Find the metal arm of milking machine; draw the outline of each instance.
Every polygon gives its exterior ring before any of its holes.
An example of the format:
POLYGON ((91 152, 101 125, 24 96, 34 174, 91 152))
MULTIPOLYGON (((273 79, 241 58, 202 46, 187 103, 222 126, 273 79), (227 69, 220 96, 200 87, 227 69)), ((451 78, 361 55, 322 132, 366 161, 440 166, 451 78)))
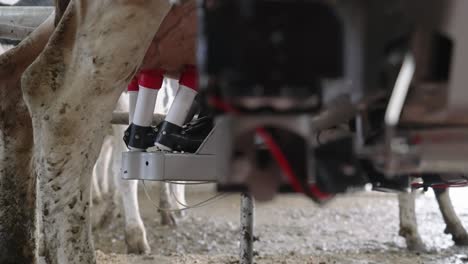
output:
MULTIPOLYGON (((466 185, 468 138, 466 111, 468 94, 465 89, 468 52, 462 52, 467 43, 467 27, 468 3, 463 0, 407 1, 403 0, 301 1, 240 1, 218 0, 216 4, 200 1, 198 66, 187 68, 188 75, 199 72, 200 80, 181 77, 180 81, 183 92, 179 92, 165 120, 156 127, 150 127, 151 118, 134 118, 125 139, 131 151, 123 153, 123 179, 139 179, 163 181, 214 181, 220 191, 248 191, 259 200, 269 200, 278 192, 302 192, 319 203, 337 194, 371 183, 376 190, 408 191, 412 187, 466 185), (194 119, 190 107, 195 100, 200 111, 194 119), (413 176, 421 177, 425 182, 412 186, 413 176)), ((145 92, 146 103, 135 107, 152 114, 154 93, 145 92)), ((161 83, 145 83, 144 76, 139 86, 153 90, 159 89, 161 83)))

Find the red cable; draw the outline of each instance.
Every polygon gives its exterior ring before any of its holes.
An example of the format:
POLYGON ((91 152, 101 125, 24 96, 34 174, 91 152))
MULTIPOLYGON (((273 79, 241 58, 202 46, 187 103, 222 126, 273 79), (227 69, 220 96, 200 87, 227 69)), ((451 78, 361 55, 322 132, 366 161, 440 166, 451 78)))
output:
POLYGON ((262 139, 267 146, 270 152, 277 162, 280 167, 288 178, 291 185, 296 192, 304 193, 304 190, 296 176, 290 164, 281 150, 272 137, 270 133, 268 133, 263 127, 259 127, 255 129, 257 133, 262 139))
MULTIPOLYGON (((295 192, 305 193, 305 191, 297 177, 294 172, 289 162, 284 154, 281 149, 270 134, 262 127, 257 127, 256 132, 263 140, 272 155, 288 179, 289 182, 295 192)), ((225 112, 230 112, 236 114, 240 112, 229 104, 220 100, 219 98, 215 97, 211 97, 210 103, 215 107, 225 112)), ((319 200, 323 200, 331 197, 332 195, 325 193, 321 192, 315 184, 311 186, 309 190, 312 195, 319 200)))

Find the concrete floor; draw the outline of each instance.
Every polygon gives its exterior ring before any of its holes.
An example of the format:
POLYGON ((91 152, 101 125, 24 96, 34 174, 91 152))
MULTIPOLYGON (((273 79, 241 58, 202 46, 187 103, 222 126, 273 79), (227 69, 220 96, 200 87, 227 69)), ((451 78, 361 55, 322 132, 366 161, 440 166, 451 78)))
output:
MULTIPOLYGON (((255 243, 256 263, 312 263, 323 264, 328 263, 429 263, 434 264, 457 263, 468 263, 468 248, 454 247, 449 235, 442 233, 445 227, 432 191, 418 197, 417 202, 419 229, 423 239, 430 251, 426 253, 411 253, 406 250, 404 240, 398 236, 398 211, 396 195, 379 193, 358 193, 341 197, 321 208, 305 198, 297 195, 282 195, 267 203, 257 203, 255 215, 255 235, 260 240, 255 243)), ((104 228, 95 232, 95 241, 99 263, 229 263, 236 263, 239 243, 239 195, 233 195, 202 208, 190 210, 186 219, 176 229, 162 226, 156 210, 144 195, 141 195, 141 208, 152 252, 150 256, 133 256, 125 255, 123 221, 121 216, 104 228)), ((455 189, 451 192, 455 208, 463 222, 468 224, 468 189, 455 189)), ((188 202, 194 204, 213 195, 208 192, 189 194, 188 202)), ((150 192, 157 199, 156 192, 150 192)))

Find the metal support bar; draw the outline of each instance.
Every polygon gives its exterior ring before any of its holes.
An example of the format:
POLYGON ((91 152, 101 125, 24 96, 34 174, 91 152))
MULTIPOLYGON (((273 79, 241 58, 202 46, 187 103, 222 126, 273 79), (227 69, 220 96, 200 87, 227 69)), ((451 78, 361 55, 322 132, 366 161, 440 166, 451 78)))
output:
POLYGON ((36 28, 50 16, 54 11, 54 7, 0 7, 0 24, 5 24, 10 25, 36 28))
POLYGON ((29 27, 21 26, 6 24, 0 24, 0 38, 14 40, 21 40, 27 37, 30 33, 34 31, 36 29, 33 27, 29 27))
POLYGON ((253 264, 253 249, 254 237, 253 233, 254 219, 254 202, 250 194, 242 193, 241 196, 241 217, 240 221, 241 227, 240 250, 240 264, 253 264))

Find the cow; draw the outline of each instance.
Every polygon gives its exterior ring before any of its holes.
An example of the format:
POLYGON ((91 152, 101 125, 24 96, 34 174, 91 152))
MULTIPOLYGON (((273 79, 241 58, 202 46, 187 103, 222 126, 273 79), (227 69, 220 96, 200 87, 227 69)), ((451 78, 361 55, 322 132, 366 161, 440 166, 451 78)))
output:
MULTIPOLYGON (((102 201, 102 193, 107 194, 112 199, 108 199, 108 208, 116 208, 114 203, 123 204, 122 211, 124 212, 125 218, 127 248, 129 253, 149 253, 150 249, 146 237, 146 232, 140 215, 138 211, 137 190, 137 182, 133 181, 126 181, 119 179, 119 164, 120 153, 125 150, 121 139, 123 134, 123 126, 113 126, 112 130, 112 134, 105 137, 101 153, 95 166, 94 166, 92 179, 93 185, 92 189, 94 202, 102 201), (111 179, 115 188, 109 195, 109 179, 111 179), (113 153, 114 159, 110 158, 113 153), (116 176, 111 178, 110 175, 116 176), (99 183, 102 185, 102 192, 101 187, 99 183)), ((170 197, 170 194, 176 195, 177 200, 185 204, 184 185, 161 184, 161 195, 160 199, 162 208, 181 208, 180 204, 170 197)), ((166 89, 163 89, 158 98, 158 103, 157 110, 161 113, 166 113, 172 98, 177 90, 177 80, 170 78, 166 78, 166 89)), ((178 212, 161 211, 162 220, 162 224, 175 225, 177 221, 184 213, 178 212)), ((37 2, 33 2, 26 0, 22 0, 15 3, 14 6, 45 5, 52 5, 52 1, 45 0, 37 2)), ((122 98, 118 100, 117 110, 128 111, 128 102, 125 101, 125 93, 122 98)), ((102 219, 101 223, 106 223, 108 219, 102 219)), ((106 216, 112 216, 112 214, 103 214, 106 216)))
MULTIPOLYGON (((113 108, 124 89, 138 70, 152 41, 164 44, 164 40, 153 37, 169 11, 178 16, 182 14, 166 0, 140 1, 106 1, 74 0, 67 4, 60 1, 56 12, 16 47, 5 53, 0 62, 2 93, 2 100, 8 96, 7 102, 1 102, 2 126, 2 207, 9 219, 2 217, 2 230, 18 230, 19 235, 6 234, 2 242, 8 250, 0 257, 7 259, 1 263, 34 263, 41 256, 48 263, 96 263, 90 231, 89 210, 91 195, 90 175, 105 135, 104 128, 110 122, 113 108), (18 212, 10 212, 11 206, 5 202, 19 201, 18 197, 22 197, 20 213, 23 217, 18 219, 18 212), (36 203, 38 212, 39 219, 35 219, 36 203), (30 159, 30 166, 24 166, 30 159), (36 229, 36 222, 41 223, 36 229), (3 188, 10 190, 4 193, 3 188)), ((174 37, 173 32, 165 32, 165 37, 174 37)), ((174 71, 174 63, 169 68, 174 71)), ((191 61, 185 64, 195 64, 191 61)))
MULTIPOLYGON (((105 137, 103 147, 97 163, 94 167, 92 176, 94 200, 96 202, 102 201, 102 195, 99 183, 102 183, 102 193, 108 194, 106 203, 108 204, 107 208, 115 208, 115 204, 121 204, 125 217, 125 230, 128 253, 150 253, 150 248, 147 241, 145 229, 140 215, 138 211, 137 190, 137 181, 126 181, 119 179, 119 161, 120 153, 124 150, 124 146, 121 140, 123 133, 123 126, 112 126, 113 135, 109 135, 105 137), (112 179, 116 188, 109 195, 109 175, 115 175, 112 179), (111 160, 112 153, 115 158, 111 160)), ((185 204, 185 198, 183 185, 162 184, 161 189, 161 207, 166 208, 181 208, 180 204, 176 203, 171 199, 170 194, 176 195, 178 200, 185 204)), ((174 79, 166 79, 171 81, 165 82, 172 85, 172 91, 164 92, 168 89, 164 89, 159 98, 159 110, 167 110, 167 104, 170 99, 166 96, 174 96, 177 87, 174 79)), ((184 213, 178 212, 161 211, 162 220, 162 224, 175 225, 177 221, 184 213)), ((45 0, 37 2, 33 2, 26 0, 22 0, 14 3, 15 6, 52 5, 52 1, 45 0)), ((128 111, 128 104, 123 97, 118 101, 117 108, 119 110, 128 111)), ((114 214, 103 214, 107 219, 101 219, 100 223, 107 223, 109 219, 114 214)), ((17 44, 16 41, 3 41, 3 43, 10 44, 17 44)))
POLYGON ((36 253, 39 249, 36 245, 39 241, 39 231, 36 227, 36 221, 40 220, 36 216, 36 189, 35 178, 31 172, 33 139, 32 134, 32 125, 29 113, 22 97, 20 82, 21 75, 40 53, 46 44, 53 31, 54 16, 47 20, 24 41, 16 47, 3 54, 0 59, 0 101, 0 119, 1 125, 0 162, 0 216, 0 263, 36 263, 36 253))

